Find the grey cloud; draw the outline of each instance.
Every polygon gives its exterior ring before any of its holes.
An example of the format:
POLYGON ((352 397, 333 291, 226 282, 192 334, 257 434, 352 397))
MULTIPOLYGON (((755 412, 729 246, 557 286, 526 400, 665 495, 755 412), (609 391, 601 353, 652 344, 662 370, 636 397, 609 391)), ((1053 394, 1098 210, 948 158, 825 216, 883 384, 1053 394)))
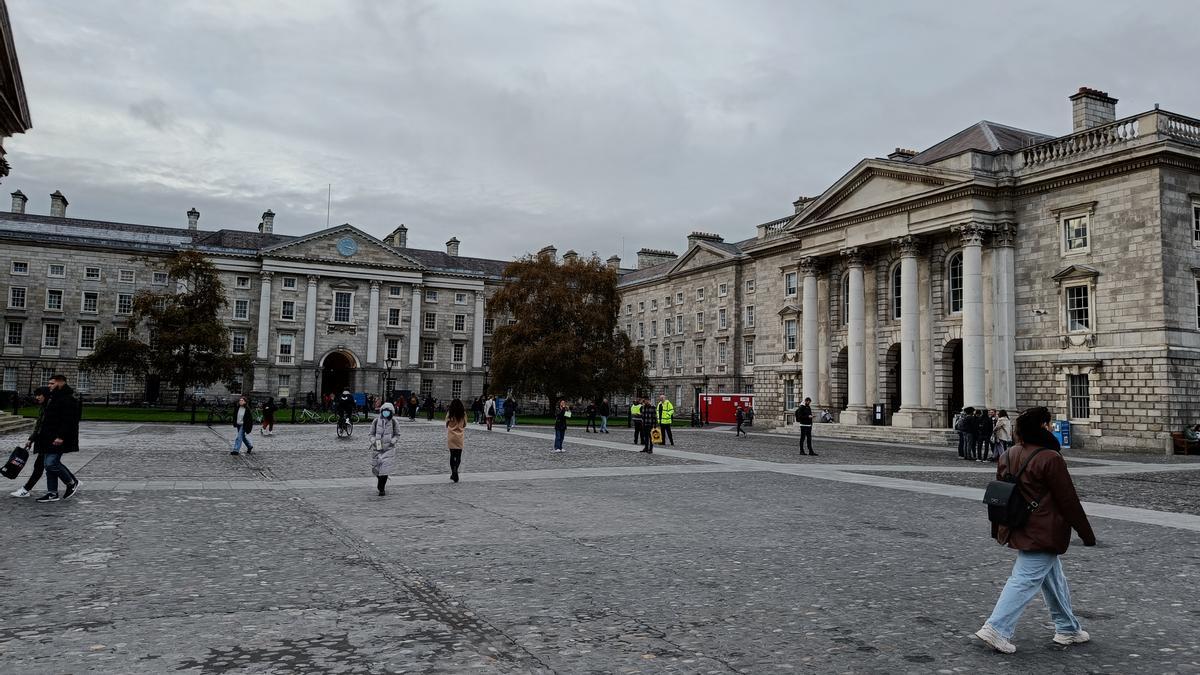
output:
POLYGON ((163 131, 173 124, 176 117, 163 100, 156 98, 149 98, 130 105, 129 112, 134 118, 142 121, 156 130, 163 131))

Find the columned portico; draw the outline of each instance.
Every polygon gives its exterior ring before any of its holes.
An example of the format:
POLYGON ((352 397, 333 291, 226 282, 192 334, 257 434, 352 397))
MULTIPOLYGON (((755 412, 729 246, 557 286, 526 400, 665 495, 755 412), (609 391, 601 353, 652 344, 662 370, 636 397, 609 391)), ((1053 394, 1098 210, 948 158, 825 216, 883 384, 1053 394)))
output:
POLYGON ((926 428, 933 425, 933 412, 922 407, 921 357, 920 342, 920 298, 918 278, 918 258, 920 243, 916 237, 907 235, 893 241, 900 256, 900 409, 892 414, 892 425, 900 427, 913 427, 926 428))
MULTIPOLYGON (((819 375, 818 296, 817 261, 809 256, 800 261, 800 272, 802 276, 802 389, 801 401, 806 397, 813 399, 815 405, 819 400, 819 375)), ((821 400, 822 404, 828 403, 821 400)))
POLYGON ((267 391, 268 384, 268 360, 270 348, 270 321, 272 309, 271 302, 271 287, 272 271, 261 271, 260 276, 260 300, 258 310, 257 343, 256 357, 259 362, 254 370, 254 379, 252 391, 259 392, 267 391))
POLYGON ((370 283, 368 317, 368 329, 366 362, 371 365, 377 362, 379 324, 379 309, 380 281, 371 279, 370 283))
POLYGON ((319 277, 310 274, 307 278, 307 291, 305 309, 305 339, 303 359, 307 362, 311 362, 315 359, 316 333, 317 291, 319 277))
POLYGON ((987 404, 985 386, 985 357, 983 323, 982 242, 986 230, 982 224, 970 223, 961 227, 963 271, 962 345, 963 349, 963 406, 983 407, 987 404))
POLYGON ((866 403, 865 307, 864 284, 864 255, 857 247, 841 251, 848 264, 848 291, 847 373, 848 377, 847 408, 842 414, 841 421, 845 424, 868 424, 870 420, 869 410, 866 403))

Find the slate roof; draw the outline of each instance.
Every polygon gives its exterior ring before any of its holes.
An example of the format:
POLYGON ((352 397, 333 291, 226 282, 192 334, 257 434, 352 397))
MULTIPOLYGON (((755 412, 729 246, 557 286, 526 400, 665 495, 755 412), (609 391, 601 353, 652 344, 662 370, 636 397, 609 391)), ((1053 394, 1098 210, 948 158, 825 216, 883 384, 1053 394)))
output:
POLYGON ((267 234, 249 231, 223 229, 218 231, 205 233, 195 239, 195 245, 204 248, 213 248, 243 250, 249 252, 256 252, 264 248, 296 239, 297 237, 288 235, 276 234, 267 234))
POLYGON ((404 248, 397 250, 415 259, 430 270, 451 272, 483 274, 491 276, 501 276, 509 261, 496 260, 458 256, 451 256, 443 251, 404 248))
POLYGON ((1055 137, 984 120, 971 126, 930 147, 908 160, 909 164, 930 164, 969 150, 975 150, 989 152, 1012 152, 1027 146, 1049 140, 1055 137))

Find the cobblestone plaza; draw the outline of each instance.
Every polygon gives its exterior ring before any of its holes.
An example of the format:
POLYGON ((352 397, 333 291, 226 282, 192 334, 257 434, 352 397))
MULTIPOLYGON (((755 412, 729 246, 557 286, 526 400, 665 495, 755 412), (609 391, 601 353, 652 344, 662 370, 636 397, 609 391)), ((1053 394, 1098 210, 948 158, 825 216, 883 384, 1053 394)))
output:
POLYGON ((550 455, 551 431, 522 426, 510 433, 469 429, 461 484, 448 482, 444 432, 438 423, 404 422, 402 456, 386 497, 376 497, 363 438, 338 442, 330 426, 280 427, 275 437, 256 437, 253 455, 229 456, 230 428, 85 423, 81 452, 66 459, 84 483, 78 498, 52 505, 5 497, 0 503, 8 535, 4 552, 0 671, 19 673, 613 672, 746 673, 783 672, 1200 672, 1195 581, 1200 569, 1200 460, 1194 457, 1065 453, 1101 545, 1072 547, 1064 559, 1077 613, 1093 640, 1065 649, 1050 642, 1053 628, 1039 599, 1030 607, 1016 634, 1017 654, 997 655, 969 637, 989 612, 1014 556, 990 540, 980 496, 990 466, 961 462, 950 448, 827 441, 818 444, 819 457, 801 457, 787 436, 678 429, 676 446, 640 455, 625 429, 601 436, 570 430, 564 455, 550 455))

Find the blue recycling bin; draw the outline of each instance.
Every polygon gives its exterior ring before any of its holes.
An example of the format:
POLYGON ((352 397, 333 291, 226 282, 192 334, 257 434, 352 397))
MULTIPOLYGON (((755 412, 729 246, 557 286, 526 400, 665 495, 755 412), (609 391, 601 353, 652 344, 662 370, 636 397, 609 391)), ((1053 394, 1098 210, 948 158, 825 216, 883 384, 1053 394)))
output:
POLYGON ((1052 424, 1052 433, 1059 442, 1062 448, 1071 448, 1071 424, 1069 420, 1055 420, 1052 424))

